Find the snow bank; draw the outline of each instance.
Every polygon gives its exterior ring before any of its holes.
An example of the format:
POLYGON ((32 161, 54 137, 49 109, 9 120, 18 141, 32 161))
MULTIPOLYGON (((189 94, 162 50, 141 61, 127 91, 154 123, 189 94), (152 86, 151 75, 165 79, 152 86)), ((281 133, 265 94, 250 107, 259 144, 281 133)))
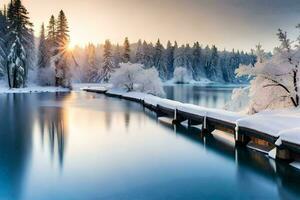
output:
POLYGON ((49 87, 33 86, 29 86, 31 87, 23 88, 11 89, 4 87, 0 87, 0 94, 4 94, 21 93, 42 93, 49 92, 47 93, 62 92, 67 92, 71 91, 67 88, 57 87, 49 87))
POLYGON ((300 112, 296 111, 288 110, 284 110, 286 111, 266 111, 237 120, 237 124, 241 127, 245 127, 261 132, 268 134, 274 137, 279 137, 281 133, 282 132, 286 130, 300 127, 300 112))

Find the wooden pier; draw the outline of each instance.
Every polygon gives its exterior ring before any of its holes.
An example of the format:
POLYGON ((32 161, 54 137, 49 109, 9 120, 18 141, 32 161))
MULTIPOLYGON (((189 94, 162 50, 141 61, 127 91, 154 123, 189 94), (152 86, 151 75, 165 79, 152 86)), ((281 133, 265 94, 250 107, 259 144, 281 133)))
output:
POLYGON ((279 137, 272 136, 272 135, 249 128, 241 126, 237 126, 236 122, 220 119, 220 117, 215 117, 207 116, 204 111, 203 114, 199 113, 196 114, 192 112, 186 111, 182 109, 178 109, 174 106, 166 106, 165 103, 158 103, 156 104, 147 102, 146 99, 125 94, 109 92, 107 90, 87 89, 83 89, 84 91, 102 94, 104 94, 110 97, 115 97, 120 98, 139 103, 148 109, 156 113, 156 117, 166 117, 172 119, 173 124, 178 125, 187 120, 189 126, 198 125, 202 125, 202 134, 207 134, 211 135, 214 130, 218 130, 226 132, 232 135, 235 139, 236 145, 241 146, 247 146, 250 142, 256 144, 256 148, 258 146, 267 147, 276 151, 275 158, 285 160, 300 160, 300 146, 289 142, 284 142, 279 146, 276 145, 276 141, 277 141, 279 137))

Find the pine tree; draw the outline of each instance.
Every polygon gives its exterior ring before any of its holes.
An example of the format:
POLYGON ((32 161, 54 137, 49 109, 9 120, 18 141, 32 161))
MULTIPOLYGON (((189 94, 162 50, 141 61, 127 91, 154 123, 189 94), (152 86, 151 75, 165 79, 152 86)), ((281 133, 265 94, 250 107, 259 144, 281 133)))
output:
POLYGON ((38 51, 38 68, 44 68, 49 67, 49 61, 48 54, 47 43, 45 35, 45 29, 44 24, 42 24, 41 29, 39 44, 38 51))
POLYGON ((189 77, 193 77, 193 74, 195 74, 193 68, 192 60, 193 56, 192 55, 193 53, 191 48, 189 44, 186 44, 183 54, 184 61, 184 65, 187 70, 189 77))
POLYGON ((139 40, 137 44, 137 47, 135 57, 136 63, 138 63, 142 64, 143 60, 143 46, 141 40, 139 40))
POLYGON ((148 44, 146 43, 148 42, 144 41, 142 46, 143 58, 141 64, 143 64, 146 68, 150 68, 153 67, 154 63, 153 56, 154 58, 154 52, 153 48, 154 50, 152 43, 148 44))
POLYGON ((130 48, 130 44, 128 38, 129 37, 126 37, 124 43, 124 47, 123 58, 123 62, 126 63, 130 62, 130 52, 131 52, 130 48))
POLYGON ((215 45, 213 45, 211 51, 211 56, 209 64, 206 69, 210 79, 214 81, 219 80, 221 79, 219 72, 218 74, 219 58, 218 51, 215 45))
POLYGON ((47 42, 45 34, 45 29, 44 24, 42 24, 41 29, 39 44, 38 49, 37 68, 38 66, 38 81, 40 85, 44 85, 48 86, 53 84, 52 78, 55 78, 53 77, 49 77, 53 75, 50 71, 50 55, 48 49, 47 42))
POLYGON ((167 75, 167 79, 171 79, 173 77, 174 71, 174 45, 173 47, 170 41, 168 41, 166 51, 166 61, 167 75))
POLYGON ((118 68, 120 63, 121 63, 122 60, 121 51, 119 44, 117 44, 114 50, 113 57, 114 63, 114 67, 117 68, 118 68))
POLYGON ((183 45, 180 47, 175 49, 174 56, 174 65, 175 69, 177 67, 182 67, 186 68, 185 63, 185 54, 184 56, 185 50, 185 46, 183 45))
POLYGON ((61 10, 57 19, 56 34, 55 39, 56 37, 57 46, 54 52, 55 56, 55 70, 56 78, 55 85, 58 86, 66 87, 70 87, 71 83, 71 75, 69 69, 68 61, 70 54, 68 53, 69 37, 69 29, 67 19, 63 11, 61 10))
POLYGON ((57 48, 56 33, 57 33, 56 28, 56 21, 54 16, 52 15, 50 18, 49 23, 47 27, 47 44, 49 51, 49 52, 52 56, 54 54, 54 50, 57 48))
POLYGON ((6 8, 5 6, 2 12, 0 9, 0 78, 5 75, 5 71, 6 57, 7 50, 6 45, 6 37, 8 33, 8 28, 7 30, 8 24, 8 23, 6 15, 6 8))
POLYGON ((160 78, 164 80, 165 78, 166 80, 166 74, 167 74, 165 65, 164 64, 164 57, 163 52, 164 54, 164 48, 162 44, 161 45, 159 38, 158 40, 155 47, 154 61, 154 65, 159 73, 160 78))
POLYGON ((7 60, 7 69, 9 88, 17 88, 26 86, 26 82, 28 73, 28 68, 32 66, 33 60, 34 43, 33 30, 33 24, 29 21, 28 12, 26 8, 22 4, 21 0, 12 0, 10 4, 9 4, 7 16, 8 18, 8 27, 9 33, 7 37, 9 50, 7 60))
POLYGON ((102 69, 102 81, 107 82, 108 82, 111 76, 111 74, 114 70, 114 67, 112 57, 112 46, 109 40, 107 40, 105 41, 104 50, 104 56, 103 54, 104 59, 102 69))
POLYGON ((206 76, 205 72, 204 67, 201 62, 203 58, 202 55, 202 50, 200 46, 199 42, 196 42, 193 47, 192 60, 192 67, 194 72, 193 76, 194 80, 200 80, 201 77, 206 77, 206 76))
POLYGON ((85 80, 90 83, 97 83, 100 81, 101 77, 101 70, 97 64, 96 57, 96 47, 92 44, 88 44, 87 49, 86 47, 87 57, 87 63, 86 76, 85 80))

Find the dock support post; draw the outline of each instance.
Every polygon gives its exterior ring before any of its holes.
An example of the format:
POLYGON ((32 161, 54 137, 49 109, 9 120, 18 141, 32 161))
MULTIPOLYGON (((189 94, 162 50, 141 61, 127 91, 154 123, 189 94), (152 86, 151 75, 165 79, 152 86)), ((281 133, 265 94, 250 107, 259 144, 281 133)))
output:
POLYGON ((249 142, 250 140, 251 139, 243 134, 241 134, 238 132, 236 132, 235 139, 235 144, 238 146, 246 146, 249 142))
POLYGON ((289 150, 281 147, 277 147, 276 150, 276 159, 283 160, 292 160, 291 153, 289 150))

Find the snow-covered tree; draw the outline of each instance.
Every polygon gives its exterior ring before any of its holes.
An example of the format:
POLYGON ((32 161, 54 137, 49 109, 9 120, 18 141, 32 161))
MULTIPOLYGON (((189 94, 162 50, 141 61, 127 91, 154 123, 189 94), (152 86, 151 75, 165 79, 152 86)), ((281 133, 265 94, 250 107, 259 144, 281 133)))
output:
POLYGON ((219 63, 219 56, 218 51, 215 45, 213 45, 211 51, 211 56, 209 61, 206 66, 206 71, 207 75, 210 80, 217 81, 222 79, 224 78, 219 76, 221 76, 219 72, 220 70, 218 69, 219 63))
POLYGON ((148 44, 146 43, 148 42, 144 41, 142 46, 143 50, 143 59, 141 64, 142 64, 147 68, 153 67, 154 65, 154 48, 152 44, 153 43, 148 44))
POLYGON ((136 63, 138 63, 142 64, 143 62, 143 47, 142 42, 140 39, 137 44, 137 47, 135 55, 135 59, 136 63))
POLYGON ((174 71, 174 48, 171 43, 172 42, 168 41, 166 50, 165 51, 165 59, 167 75, 167 79, 171 79, 173 75, 174 71))
POLYGON ((44 24, 42 24, 41 29, 40 38, 39 40, 37 64, 38 70, 38 76, 37 74, 38 83, 43 86, 47 86, 54 85, 55 76, 53 67, 51 67, 50 60, 51 56, 49 54, 48 45, 47 47, 47 42, 45 34, 45 29, 44 24))
POLYGON ((185 83, 189 83, 191 80, 191 78, 186 68, 182 67, 176 67, 174 73, 174 78, 173 78, 175 83, 183 84, 185 83))
POLYGON ((111 76, 111 74, 114 70, 114 67, 112 55, 112 46, 109 40, 107 40, 105 41, 104 50, 104 58, 102 68, 102 81, 107 82, 108 82, 111 76))
POLYGON ((199 43, 200 42, 196 42, 193 47, 192 58, 192 63, 193 73, 193 78, 196 80, 200 80, 201 78, 205 78, 206 76, 205 70, 203 65, 202 64, 203 57, 202 54, 202 49, 199 43))
POLYGON ((290 107, 299 107, 299 74, 300 52, 299 47, 292 48, 292 43, 287 37, 286 33, 279 29, 278 34, 277 34, 281 44, 276 53, 270 58, 264 55, 260 45, 257 46, 256 52, 258 57, 257 62, 254 66, 250 65, 247 66, 243 65, 238 69, 236 71, 238 76, 248 76, 252 77, 250 93, 251 100, 250 105, 250 112, 255 113, 266 109, 270 109, 290 107))
POLYGON ((48 50, 50 55, 53 55, 55 50, 57 47, 57 42, 56 37, 57 32, 56 21, 54 16, 53 14, 50 18, 47 28, 47 42, 48 50))
POLYGON ((7 43, 8 47, 7 68, 8 82, 10 88, 18 88, 26 86, 26 82, 29 69, 33 63, 34 42, 33 35, 33 24, 29 21, 28 12, 20 0, 12 0, 9 5, 7 14, 8 20, 8 32, 7 43))
POLYGON ((6 15, 6 9, 5 7, 3 11, 0 10, 0 78, 5 75, 6 57, 6 50, 7 52, 6 43, 6 39, 5 41, 8 31, 7 26, 8 28, 8 21, 6 15))
POLYGON ((69 87, 71 86, 71 74, 69 70, 69 64, 68 62, 70 58, 70 55, 68 51, 69 41, 69 29, 67 19, 63 10, 61 10, 58 17, 56 27, 56 38, 57 46, 54 52, 55 56, 55 69, 56 79, 55 84, 56 86, 69 87))
POLYGON ((99 67, 99 63, 97 63, 96 54, 96 47, 92 44, 88 44, 88 45, 85 50, 87 55, 86 56, 85 68, 85 72, 86 74, 84 80, 85 82, 94 83, 99 83, 101 79, 102 74, 101 73, 101 67, 99 67))
POLYGON ((155 95, 159 96, 163 96, 164 92, 161 80, 157 71, 155 68, 146 69, 145 70, 143 65, 141 64, 121 63, 119 68, 112 74, 110 81, 110 83, 112 83, 115 88, 124 89, 128 91, 137 91, 155 95))
POLYGON ((123 58, 123 62, 125 63, 130 62, 130 54, 131 50, 130 49, 130 44, 128 38, 129 37, 126 37, 124 43, 124 47, 123 58))
POLYGON ((154 60, 154 65, 158 71, 159 73, 160 78, 164 80, 165 78, 166 80, 166 68, 164 62, 164 54, 163 56, 164 48, 162 44, 161 45, 159 38, 158 40, 155 47, 154 60))
POLYGON ((231 100, 225 105, 224 109, 236 112, 239 112, 248 113, 248 107, 250 99, 249 95, 249 91, 250 87, 247 87, 243 88, 237 88, 233 90, 231 100))
POLYGON ((119 65, 122 61, 121 50, 119 45, 118 43, 114 49, 113 53, 114 65, 115 68, 119 67, 119 65))

